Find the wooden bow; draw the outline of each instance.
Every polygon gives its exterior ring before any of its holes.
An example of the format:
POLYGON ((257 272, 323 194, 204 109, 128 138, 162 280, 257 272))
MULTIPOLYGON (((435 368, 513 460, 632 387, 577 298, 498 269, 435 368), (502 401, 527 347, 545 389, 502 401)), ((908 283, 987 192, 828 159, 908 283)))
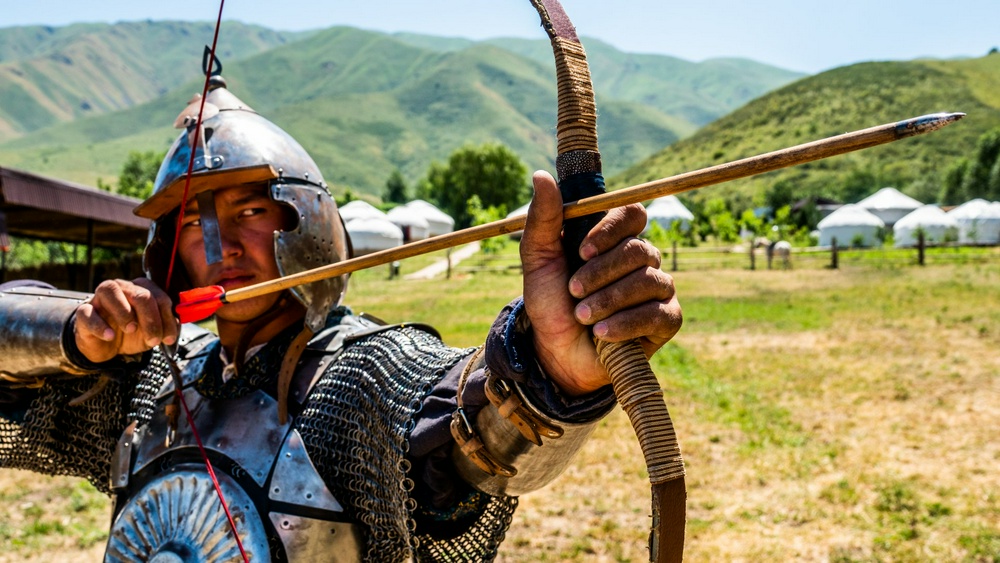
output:
MULTIPOLYGON (((652 525, 649 537, 650 560, 659 563, 680 562, 683 558, 686 512, 686 493, 683 462, 675 431, 657 379, 638 340, 611 343, 596 339, 596 345, 600 360, 609 374, 617 399, 633 425, 645 458, 651 485, 652 525)), ((532 0, 553 47, 558 85, 557 148, 556 166, 564 202, 601 194, 605 191, 597 140, 596 120, 597 112, 586 54, 573 26, 558 0, 532 0)), ((569 220, 564 223, 563 241, 570 271, 575 271, 582 263, 578 251, 583 239, 601 218, 601 213, 569 220)))

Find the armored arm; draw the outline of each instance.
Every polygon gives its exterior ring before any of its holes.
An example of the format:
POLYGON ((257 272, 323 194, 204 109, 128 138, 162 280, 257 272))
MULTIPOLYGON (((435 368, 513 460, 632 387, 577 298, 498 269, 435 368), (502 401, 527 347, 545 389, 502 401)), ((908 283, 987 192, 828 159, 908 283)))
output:
POLYGON ((492 330, 486 345, 466 366, 459 388, 459 406, 452 418, 452 434, 456 441, 451 458, 460 476, 477 489, 491 495, 507 494, 515 496, 541 488, 561 473, 595 428, 598 421, 614 407, 615 399, 609 387, 582 397, 566 397, 547 378, 535 360, 527 318, 523 311, 523 303, 519 300, 506 308, 492 330), (471 391, 467 396, 484 397, 488 400, 478 410, 464 407, 462 399, 467 387, 471 391))
POLYGON ((99 365, 90 364, 75 348, 72 327, 73 314, 89 295, 62 291, 29 283, 13 289, 8 285, 0 288, 0 466, 24 469, 45 474, 75 475, 87 478, 99 490, 108 491, 109 461, 118 436, 125 425, 131 399, 135 393, 137 369, 123 370, 124 362, 119 360, 99 365))
POLYGON ((92 372, 81 367, 79 360, 74 360, 72 351, 64 339, 73 337, 69 321, 79 305, 85 302, 89 294, 35 286, 10 287, 0 291, 0 377, 10 387, 39 387, 46 378, 62 375, 79 375, 92 372))

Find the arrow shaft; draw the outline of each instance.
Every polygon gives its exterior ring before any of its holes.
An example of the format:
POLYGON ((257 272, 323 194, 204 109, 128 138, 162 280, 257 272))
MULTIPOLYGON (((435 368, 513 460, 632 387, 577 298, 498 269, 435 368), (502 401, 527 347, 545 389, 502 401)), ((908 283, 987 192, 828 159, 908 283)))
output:
MULTIPOLYGON (((564 219, 570 219, 626 205, 684 192, 876 146, 937 130, 963 117, 963 113, 944 113, 928 115, 860 130, 649 182, 581 200, 564 205, 564 219)), ((297 286, 428 253, 523 230, 526 216, 516 216, 415 242, 227 292, 222 300, 230 303, 252 298, 297 286)))

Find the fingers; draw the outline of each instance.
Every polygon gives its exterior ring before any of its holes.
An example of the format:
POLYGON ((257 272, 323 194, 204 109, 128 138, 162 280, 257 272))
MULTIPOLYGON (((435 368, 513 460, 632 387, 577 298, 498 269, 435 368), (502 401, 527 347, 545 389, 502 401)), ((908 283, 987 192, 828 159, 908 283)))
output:
POLYGON ((679 302, 675 299, 662 302, 646 302, 632 308, 619 311, 593 325, 596 337, 609 342, 617 342, 639 338, 648 357, 650 356, 665 343, 675 336, 680 329, 683 321, 682 311, 679 302))
POLYGON ((136 291, 132 296, 131 302, 135 308, 142 332, 150 336, 147 342, 151 347, 158 345, 160 340, 171 346, 176 340, 179 328, 174 319, 171 299, 163 291, 150 280, 145 278, 139 278, 134 281, 135 285, 143 289, 140 291, 136 291))
POLYGON ((667 302, 675 298, 675 289, 672 277, 658 269, 649 267, 632 272, 614 283, 592 293, 577 303, 574 313, 580 323, 592 325, 613 315, 620 311, 628 310, 648 302, 667 302))
POLYGON ((109 326, 90 303, 85 303, 78 308, 76 312, 75 328, 78 334, 87 338, 95 339, 106 342, 110 342, 114 340, 116 336, 115 330, 109 326))
POLYGON ((636 236, 644 230, 646 225, 646 209, 640 204, 633 204, 609 210, 600 222, 585 238, 580 247, 580 256, 585 260, 589 260, 618 246, 622 240, 628 237, 636 236))
POLYGON ((178 327, 172 313, 172 305, 168 296, 148 279, 141 278, 133 281, 119 280, 106 280, 99 285, 89 303, 80 306, 77 311, 76 330, 81 351, 93 360, 97 357, 108 359, 118 354, 131 354, 150 349, 162 342, 173 345, 178 335, 178 327))
POLYGON ((658 268, 647 266, 635 270, 624 275, 605 286, 589 292, 577 305, 577 316, 580 321, 590 324, 608 316, 617 310, 629 308, 647 301, 667 301, 674 297, 675 289, 672 277, 658 268))
POLYGON ((604 340, 613 342, 639 338, 649 356, 677 333, 682 323, 681 309, 675 295, 676 291, 673 278, 660 269, 661 258, 658 249, 646 242, 631 236, 609 250, 592 258, 569 280, 570 293, 580 300, 573 311, 577 322, 592 326, 594 335, 604 340))
POLYGON ((618 245, 609 251, 590 258, 587 263, 570 278, 569 290, 576 299, 581 299, 600 289, 621 279, 636 271, 648 268, 658 271, 662 262, 659 250, 654 245, 633 237, 623 240, 619 239, 618 245))

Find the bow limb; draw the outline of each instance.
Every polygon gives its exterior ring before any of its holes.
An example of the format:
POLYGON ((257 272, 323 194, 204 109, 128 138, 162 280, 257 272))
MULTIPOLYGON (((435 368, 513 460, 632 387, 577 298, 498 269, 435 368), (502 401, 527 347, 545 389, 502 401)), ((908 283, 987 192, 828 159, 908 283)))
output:
MULTIPOLYGON (((683 462, 674 429, 656 377, 638 340, 619 343, 608 343, 598 339, 596 343, 600 359, 609 374, 616 396, 637 434, 647 466, 651 484, 652 524, 649 539, 650 561, 658 563, 679 562, 683 559, 686 512, 686 493, 683 462)), ((568 17, 557 0, 532 0, 553 45, 558 83, 557 154, 556 166, 564 201, 571 201, 604 193, 604 186, 596 130, 596 107, 586 54, 568 17)), ((602 215, 587 215, 564 223, 564 245, 571 272, 582 264, 578 250, 583 239, 602 215)))

